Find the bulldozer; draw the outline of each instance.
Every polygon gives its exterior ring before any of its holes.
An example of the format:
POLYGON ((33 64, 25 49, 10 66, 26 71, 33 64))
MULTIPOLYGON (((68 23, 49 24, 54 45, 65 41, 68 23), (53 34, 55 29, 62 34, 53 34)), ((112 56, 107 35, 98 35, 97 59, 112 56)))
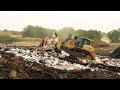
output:
POLYGON ((71 55, 69 56, 71 56, 84 59, 89 60, 94 60, 96 56, 94 48, 91 46, 91 43, 95 42, 94 41, 88 38, 83 37, 81 38, 77 41, 76 41, 73 39, 67 39, 64 41, 63 42, 61 38, 60 37, 60 42, 58 42, 56 46, 56 50, 59 51, 63 50, 69 54, 71 55))

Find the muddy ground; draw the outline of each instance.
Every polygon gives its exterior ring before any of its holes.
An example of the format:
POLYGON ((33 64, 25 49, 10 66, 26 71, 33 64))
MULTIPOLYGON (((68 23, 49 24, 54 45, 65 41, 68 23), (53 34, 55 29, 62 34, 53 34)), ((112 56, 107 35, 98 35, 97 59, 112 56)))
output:
POLYGON ((73 70, 69 71, 65 70, 61 70, 50 67, 48 67, 43 64, 39 64, 35 62, 32 62, 24 61, 23 58, 19 57, 17 57, 13 54, 7 54, 3 51, 1 51, 0 54, 1 54, 0 65, 0 79, 120 79, 120 75, 118 75, 118 73, 110 71, 92 71, 88 69, 84 70, 73 70))
MULTIPOLYGON (((0 51, 0 56, 1 54, 0 61, 0 79, 120 79, 120 75, 117 73, 120 72, 120 69, 115 69, 115 67, 108 67, 106 68, 111 68, 107 70, 103 70, 91 71, 90 69, 80 70, 69 70, 71 71, 57 69, 52 67, 47 67, 47 66, 43 64, 39 64, 35 62, 26 61, 21 57, 17 57, 15 54, 7 53, 4 51, 0 51)), ((108 47, 95 47, 97 55, 109 56, 112 51, 120 45, 112 45, 108 47)), ((91 65, 91 67, 96 67, 93 65, 91 65)), ((99 67, 104 67, 106 66, 100 66, 98 65, 99 67)), ((69 58, 68 60, 70 60, 69 58)), ((97 65, 95 66, 97 67, 97 65)), ((105 68, 101 68, 103 69, 105 68)))
POLYGON ((95 47, 95 51, 97 55, 106 56, 110 56, 110 55, 116 48, 120 47, 120 44, 118 43, 112 43, 108 45, 103 45, 97 46, 95 47))

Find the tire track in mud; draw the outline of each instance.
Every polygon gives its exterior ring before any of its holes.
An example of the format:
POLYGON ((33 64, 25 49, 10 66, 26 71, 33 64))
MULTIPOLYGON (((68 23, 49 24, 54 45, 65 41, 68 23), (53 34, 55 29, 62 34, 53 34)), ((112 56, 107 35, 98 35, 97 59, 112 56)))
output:
POLYGON ((95 68, 103 69, 115 72, 120 72, 120 67, 113 66, 103 65, 105 64, 101 64, 97 63, 99 64, 95 63, 85 63, 76 58, 72 57, 64 57, 66 58, 61 58, 59 59, 65 60, 71 63, 74 63, 86 66, 90 65, 88 66, 92 68, 94 67, 95 68))

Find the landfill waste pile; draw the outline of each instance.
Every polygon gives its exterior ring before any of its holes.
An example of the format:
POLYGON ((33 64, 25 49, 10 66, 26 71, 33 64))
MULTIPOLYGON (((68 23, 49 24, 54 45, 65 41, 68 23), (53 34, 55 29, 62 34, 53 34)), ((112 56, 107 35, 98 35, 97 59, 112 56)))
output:
POLYGON ((64 51, 61 51, 61 53, 57 53, 53 50, 49 51, 41 51, 37 49, 36 48, 36 47, 22 47, 7 46, 7 48, 4 48, 0 50, 0 69, 1 67, 0 78, 3 79, 120 79, 120 59, 115 59, 106 57, 98 56, 93 62, 89 63, 86 62, 86 60, 82 60, 78 58, 70 57, 70 55, 64 51))
POLYGON ((38 62, 25 61, 22 57, 18 57, 14 54, 3 52, 5 51, 0 51, 1 56, 0 63, 1 72, 0 73, 0 79, 119 79, 120 77, 120 75, 118 73, 110 71, 91 71, 90 69, 72 70, 62 70, 51 67, 47 67, 45 64, 37 63, 38 62))

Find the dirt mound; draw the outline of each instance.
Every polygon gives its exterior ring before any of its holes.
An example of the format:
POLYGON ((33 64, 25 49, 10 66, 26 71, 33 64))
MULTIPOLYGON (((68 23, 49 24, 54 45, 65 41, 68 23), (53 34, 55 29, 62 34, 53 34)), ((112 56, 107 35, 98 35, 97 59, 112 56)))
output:
POLYGON ((93 43, 92 44, 93 47, 108 47, 109 45, 109 44, 103 41, 99 40, 100 41, 96 41, 93 43))
POLYGON ((69 71, 65 70, 61 70, 50 67, 48 67, 43 64, 39 64, 35 62, 25 61, 24 61, 22 57, 17 57, 13 54, 4 52, 5 51, 0 51, 1 58, 0 59, 0 79, 116 79, 120 78, 120 77, 116 72, 106 71, 92 71, 88 69, 84 70, 73 70, 69 71))
POLYGON ((96 42, 92 43, 93 48, 94 46, 95 52, 98 56, 99 55, 103 55, 107 56, 105 55, 110 56, 110 44, 100 40, 98 41, 94 41, 96 42))

